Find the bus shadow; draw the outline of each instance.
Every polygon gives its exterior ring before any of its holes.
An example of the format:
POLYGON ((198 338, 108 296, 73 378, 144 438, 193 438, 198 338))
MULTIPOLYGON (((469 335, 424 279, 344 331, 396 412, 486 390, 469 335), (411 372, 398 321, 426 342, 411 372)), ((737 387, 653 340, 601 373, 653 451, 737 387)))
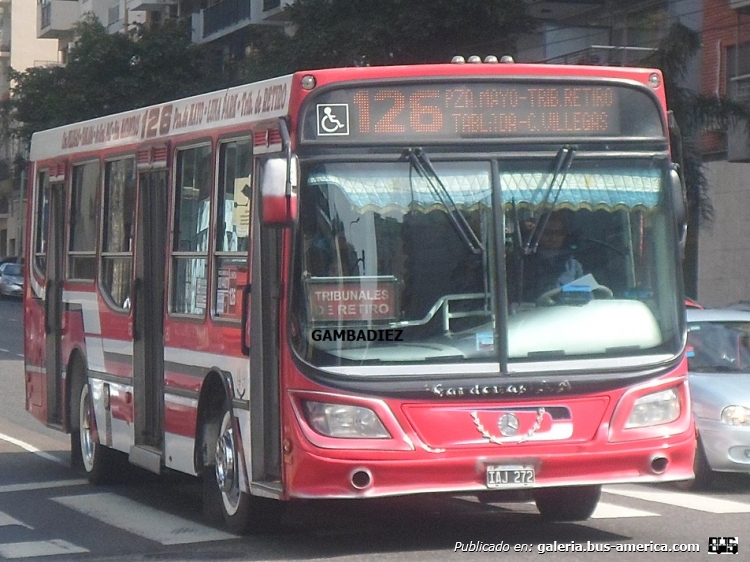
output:
POLYGON ((456 552, 527 552, 542 553, 540 544, 563 543, 610 542, 629 540, 629 537, 593 528, 577 523, 551 523, 543 520, 533 505, 517 504, 489 505, 465 502, 443 497, 420 496, 396 499, 323 501, 287 506, 283 530, 278 535, 265 538, 272 543, 278 541, 283 547, 288 559, 305 559, 363 554, 394 552, 402 553, 438 550, 456 552))

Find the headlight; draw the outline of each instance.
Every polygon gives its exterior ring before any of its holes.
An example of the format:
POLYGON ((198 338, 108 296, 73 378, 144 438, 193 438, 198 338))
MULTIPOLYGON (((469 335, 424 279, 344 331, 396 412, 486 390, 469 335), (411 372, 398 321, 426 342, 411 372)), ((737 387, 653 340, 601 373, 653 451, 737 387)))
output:
POLYGON ((326 436, 338 438, 387 438, 391 437, 374 411, 370 409, 358 406, 318 402, 314 401, 304 401, 304 411, 308 422, 313 429, 326 436))
POLYGON ((680 402, 678 394, 674 388, 646 395, 639 398, 635 401, 632 411, 625 425, 625 428, 631 428, 651 426, 668 423, 677 419, 680 414, 680 402))
POLYGON ((726 424, 736 426, 750 426, 750 409, 739 405, 732 405, 723 409, 721 413, 721 421, 726 424))

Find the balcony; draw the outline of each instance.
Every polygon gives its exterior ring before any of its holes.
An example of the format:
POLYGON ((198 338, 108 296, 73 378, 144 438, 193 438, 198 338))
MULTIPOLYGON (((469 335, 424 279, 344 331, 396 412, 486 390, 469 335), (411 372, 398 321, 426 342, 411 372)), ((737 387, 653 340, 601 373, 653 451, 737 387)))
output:
POLYGON ((604 66, 624 66, 629 67, 642 66, 646 58, 655 52, 655 48, 628 46, 619 46, 593 45, 587 48, 543 61, 544 63, 559 64, 570 64, 604 66))
MULTIPOLYGON (((730 162, 750 162, 750 135, 745 123, 732 123, 727 130, 727 160, 730 162)), ((732 101, 745 105, 746 107, 750 106, 750 75, 733 76, 729 80, 729 96, 732 101)))
POLYGON ((173 6, 175 6, 175 10, 178 4, 178 0, 129 0, 126 3, 126 9, 130 11, 159 11, 163 8, 173 6))
POLYGON ((539 19, 556 21, 560 21, 578 17, 593 10, 605 8, 605 0, 556 0, 525 0, 527 7, 527 12, 532 16, 539 19))
POLYGON ((37 38, 48 38, 59 39, 71 35, 73 26, 78 20, 80 16, 78 3, 77 0, 49 0, 38 5, 37 14, 37 38))
POLYGON ((224 0, 210 7, 192 15, 193 43, 205 43, 219 38, 247 26, 251 23, 251 0, 224 0))
POLYGON ((191 15, 193 32, 192 37, 193 43, 205 43, 210 42, 232 33, 249 25, 259 24, 280 25, 286 23, 283 10, 287 5, 292 4, 294 0, 223 0, 216 4, 191 15))
POLYGON ((286 22, 285 15, 283 10, 287 5, 292 4, 294 0, 253 0, 253 15, 254 13, 253 23, 274 24, 282 24, 286 22))

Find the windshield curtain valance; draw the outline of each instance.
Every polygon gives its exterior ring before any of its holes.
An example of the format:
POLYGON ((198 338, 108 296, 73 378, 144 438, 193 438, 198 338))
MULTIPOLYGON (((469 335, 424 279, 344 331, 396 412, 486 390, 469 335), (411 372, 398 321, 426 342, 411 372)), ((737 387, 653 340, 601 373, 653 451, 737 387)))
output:
MULTIPOLYGON (((427 212, 442 207, 427 180, 415 174, 410 175, 402 169, 388 173, 346 174, 312 173, 308 178, 308 186, 338 186, 352 206, 359 212, 373 211, 383 213, 394 210, 427 212)), ((601 209, 614 210, 620 208, 633 209, 639 207, 652 210, 658 203, 661 180, 660 170, 623 170, 607 172, 568 172, 556 201, 557 207, 601 209)), ((534 208, 543 201, 552 175, 544 172, 513 172, 499 174, 504 203, 534 208)), ((467 210, 489 205, 491 200, 490 177, 487 173, 468 174, 463 171, 459 174, 440 172, 440 180, 457 207, 467 210)), ((560 178, 558 178, 550 199, 554 198, 560 178)))

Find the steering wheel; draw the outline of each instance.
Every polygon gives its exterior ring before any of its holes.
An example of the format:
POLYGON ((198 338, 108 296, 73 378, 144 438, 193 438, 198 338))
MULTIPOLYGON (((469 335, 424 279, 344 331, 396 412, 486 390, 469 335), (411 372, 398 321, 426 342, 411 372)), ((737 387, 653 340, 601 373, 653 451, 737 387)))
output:
MULTIPOLYGON (((557 304, 556 297, 563 291, 559 286, 543 293, 537 298, 536 303, 537 306, 553 306, 557 304)), ((599 285, 591 291, 592 298, 603 299, 612 299, 614 295, 613 291, 609 288, 603 285, 599 285)))

